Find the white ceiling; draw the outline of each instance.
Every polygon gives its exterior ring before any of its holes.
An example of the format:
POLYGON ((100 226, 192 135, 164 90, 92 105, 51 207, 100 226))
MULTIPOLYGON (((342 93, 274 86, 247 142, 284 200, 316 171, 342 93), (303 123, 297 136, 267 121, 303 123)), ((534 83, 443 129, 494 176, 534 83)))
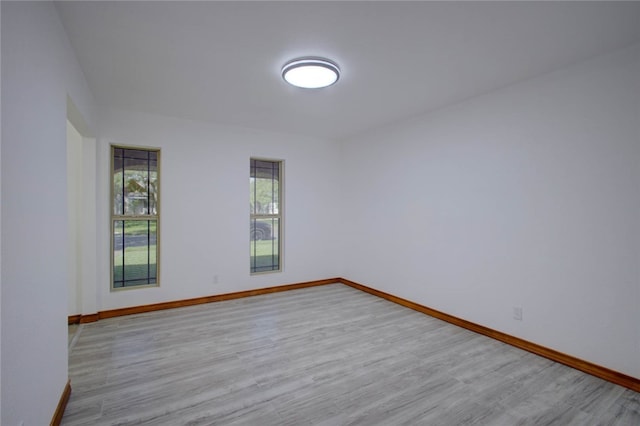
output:
POLYGON ((270 2, 57 2, 57 7, 98 105, 261 129, 340 139, 426 112, 640 41, 640 2, 270 2), (324 56, 337 62, 343 71, 339 83, 316 92, 290 87, 280 77, 280 68, 287 61, 298 56, 324 56))

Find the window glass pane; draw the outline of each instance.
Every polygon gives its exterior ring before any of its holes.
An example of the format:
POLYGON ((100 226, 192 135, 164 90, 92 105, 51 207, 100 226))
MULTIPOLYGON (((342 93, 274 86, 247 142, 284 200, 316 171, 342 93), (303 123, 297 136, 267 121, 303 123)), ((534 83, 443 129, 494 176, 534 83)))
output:
POLYGON ((256 200, 256 181, 254 176, 250 177, 250 213, 251 215, 256 214, 256 209, 257 207, 255 202, 256 200))
POLYGON ((114 149, 113 168, 113 198, 114 196, 113 205, 114 209, 113 213, 116 215, 124 215, 123 188, 123 149, 116 148, 114 149))
POLYGON ((141 215, 148 214, 148 174, 148 169, 149 163, 148 158, 148 151, 130 150, 126 150, 126 154, 124 158, 124 181, 123 185, 124 197, 124 215, 141 215))
POLYGON ((114 222, 114 264, 113 268, 114 288, 153 284, 157 283, 157 220, 126 220, 114 222))
POLYGON ((280 218, 269 218, 267 219, 252 219, 250 222, 250 234, 251 238, 250 243, 251 253, 250 260, 251 272, 275 271, 280 269, 279 236, 279 232, 280 218))
POLYGON ((149 198, 148 203, 148 214, 153 215, 157 215, 158 184, 158 165, 157 152, 148 152, 149 156, 148 173, 148 194, 149 198))
POLYGON ((139 150, 133 149, 114 148, 113 171, 113 202, 115 215, 157 215, 158 181, 158 153, 154 151, 139 150))
POLYGON ((123 275, 122 276, 123 270, 122 266, 124 263, 124 259, 123 257, 124 253, 123 249, 124 245, 124 234, 123 230, 124 226, 124 221, 114 221, 113 232, 113 248, 114 252, 113 263, 113 273, 114 287, 122 287, 123 275))
POLYGON ((280 163, 276 162, 253 160, 251 162, 250 189, 250 202, 251 214, 279 214, 279 195, 280 191, 279 174, 280 163))

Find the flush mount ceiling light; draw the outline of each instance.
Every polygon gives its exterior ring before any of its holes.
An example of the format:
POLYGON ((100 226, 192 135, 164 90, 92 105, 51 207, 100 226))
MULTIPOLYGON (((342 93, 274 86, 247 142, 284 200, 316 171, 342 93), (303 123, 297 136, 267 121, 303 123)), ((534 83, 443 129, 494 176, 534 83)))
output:
POLYGON ((282 69, 282 76, 285 81, 292 85, 303 88, 315 89, 329 86, 337 82, 340 76, 340 70, 337 64, 327 59, 315 57, 306 57, 304 58, 298 58, 290 61, 285 64, 282 69))

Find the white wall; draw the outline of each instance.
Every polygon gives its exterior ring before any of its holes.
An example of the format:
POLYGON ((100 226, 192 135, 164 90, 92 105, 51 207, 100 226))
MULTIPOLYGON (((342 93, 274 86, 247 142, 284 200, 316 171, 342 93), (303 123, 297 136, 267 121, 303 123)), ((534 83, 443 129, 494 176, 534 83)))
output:
POLYGON ((640 378, 640 261, 640 45, 626 49, 431 113, 417 119, 348 141, 344 146, 344 199, 347 219, 346 250, 349 255, 345 273, 348 278, 477 323, 532 341, 640 378), (523 307, 524 321, 512 320, 513 306, 523 307))
POLYGON ((335 244, 340 235, 336 231, 339 221, 340 187, 338 163, 339 146, 335 143, 298 136, 216 125, 164 117, 113 110, 101 111, 101 139, 98 145, 99 226, 98 231, 99 258, 98 310, 104 310, 232 292, 298 282, 336 277, 341 272, 335 244), (110 291, 109 274, 109 147, 110 143, 161 148, 161 211, 160 287, 110 291), (284 160, 284 268, 283 272, 249 276, 249 160, 251 156, 284 160), (214 285, 214 275, 218 275, 218 283, 214 285))
POLYGON ((67 380, 67 223, 66 140, 67 96, 71 98, 91 126, 91 96, 54 7, 51 2, 2 2, 2 156, 1 160, 2 275, 1 339, 2 343, 1 375, 2 397, 2 425, 13 426, 24 420, 24 425, 42 425, 50 422, 67 380))
POLYGON ((79 208, 80 219, 76 226, 81 230, 79 242, 81 252, 78 257, 79 269, 79 281, 77 286, 76 301, 78 308, 76 314, 97 313, 97 295, 96 288, 98 280, 97 269, 97 201, 98 197, 97 190, 97 148, 96 139, 92 137, 82 137, 81 165, 82 181, 81 190, 83 194, 82 203, 79 208))
POLYGON ((96 312, 96 283, 97 279, 96 260, 97 252, 96 231, 96 202, 97 198, 96 189, 96 139, 91 137, 83 137, 71 122, 67 120, 67 189, 68 211, 68 256, 67 260, 68 282, 68 314, 72 315, 96 312))
MULTIPOLYGON (((2 362, 2 341, 1 334, 2 328, 1 324, 2 316, 2 256, 2 240, 0 237, 0 423, 2 418, 2 367, 1 369, 2 362)), ((1 170, 2 135, 0 131, 0 200, 2 200, 2 174, 1 170)), ((2 235, 2 228, 1 207, 0 210, 0 235, 2 235)), ((0 102, 0 127, 2 122, 2 108, 1 106, 2 102, 0 102)), ((2 9, 0 6, 0 26, 1 24, 2 9)), ((2 43, 2 36, 0 30, 0 46, 2 43)), ((2 91, 2 84, 0 84, 0 98, 2 91)), ((0 62, 1 64, 1 57, 0 62)), ((0 75, 1 77, 1 70, 0 75)))
POLYGON ((77 261, 82 249, 81 241, 82 231, 80 226, 81 210, 83 203, 82 178, 82 137, 69 121, 67 121, 67 187, 68 231, 67 248, 68 252, 67 261, 68 305, 68 314, 73 315, 81 313, 81 294, 80 279, 82 271, 82 262, 77 261))

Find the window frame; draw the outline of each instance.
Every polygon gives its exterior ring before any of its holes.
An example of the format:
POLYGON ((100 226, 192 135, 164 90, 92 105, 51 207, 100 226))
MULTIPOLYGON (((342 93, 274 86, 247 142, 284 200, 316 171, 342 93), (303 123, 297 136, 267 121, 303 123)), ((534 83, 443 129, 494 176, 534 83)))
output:
MULTIPOLYGON (((138 289, 160 287, 160 246, 161 236, 160 227, 161 191, 161 149, 157 147, 111 144, 110 145, 109 194, 110 198, 109 205, 110 235, 110 291, 115 292, 138 289), (137 150, 155 152, 157 156, 156 201, 156 215, 118 215, 114 214, 115 206, 114 175, 114 159, 116 149, 137 150), (115 225, 117 221, 156 221, 156 278, 155 283, 118 287, 114 287, 114 264, 115 260, 114 251, 114 239, 115 225)), ((123 224, 123 233, 124 231, 124 222, 123 224)))
POLYGON ((251 165, 253 161, 261 161, 274 163, 278 163, 278 186, 279 190, 278 197, 278 214, 256 214, 250 210, 250 230, 252 221, 258 219, 278 219, 278 234, 277 238, 278 250, 278 269, 273 269, 261 271, 253 271, 253 265, 251 265, 252 254, 251 249, 251 230, 249 235, 250 249, 250 276, 256 276, 273 273, 280 273, 284 271, 284 246, 283 242, 284 234, 284 174, 285 160, 279 159, 252 156, 250 159, 250 179, 251 177, 251 165))

